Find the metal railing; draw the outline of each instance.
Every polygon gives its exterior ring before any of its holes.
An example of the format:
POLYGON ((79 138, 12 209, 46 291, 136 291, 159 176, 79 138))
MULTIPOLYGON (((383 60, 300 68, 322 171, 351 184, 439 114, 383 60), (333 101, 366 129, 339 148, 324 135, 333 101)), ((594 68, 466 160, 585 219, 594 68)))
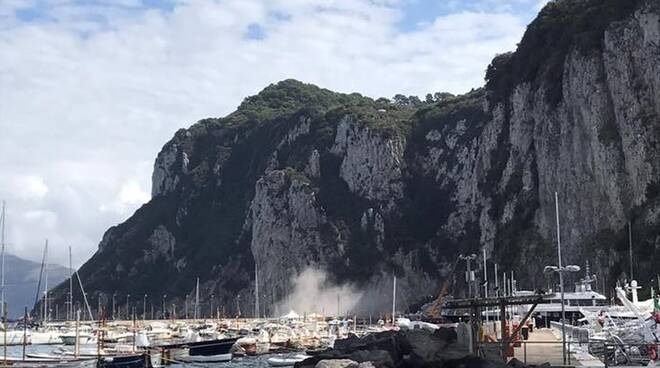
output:
MULTIPOLYGON (((566 335, 566 340, 581 341, 590 341, 590 332, 594 330, 592 330, 587 328, 565 324, 564 327, 566 335)), ((557 336, 561 337, 562 329, 562 324, 559 322, 551 321, 550 326, 557 336)))
MULTIPOLYGON (((566 340, 567 365, 571 366, 590 357, 601 362, 603 367, 616 366, 646 366, 651 359, 653 344, 633 344, 621 342, 597 342, 585 340, 566 340)), ((533 341, 521 339, 513 343, 513 356, 526 364, 538 364, 549 363, 553 365, 563 365, 562 346, 562 341, 533 341)), ((501 351, 501 342, 482 342, 481 346, 482 352, 485 347, 489 351, 501 351)))

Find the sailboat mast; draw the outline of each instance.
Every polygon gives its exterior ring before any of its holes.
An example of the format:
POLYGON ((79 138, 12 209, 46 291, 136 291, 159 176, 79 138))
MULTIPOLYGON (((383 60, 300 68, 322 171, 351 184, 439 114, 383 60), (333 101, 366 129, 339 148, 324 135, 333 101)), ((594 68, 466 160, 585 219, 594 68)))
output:
POLYGON ((396 284, 397 280, 396 275, 394 275, 393 280, 393 291, 392 310, 392 325, 396 324, 395 323, 396 307, 396 284))
POLYGON ((631 281, 634 280, 633 271, 633 260, 632 241, 632 232, 631 223, 629 220, 628 224, 629 242, 629 253, 630 273, 630 277, 631 281))
MULTIPOLYGON (((73 318, 73 281, 72 283, 73 275, 72 259, 71 252, 71 246, 69 246, 69 267, 70 275, 69 284, 70 288, 69 293, 69 304, 68 315, 67 320, 72 320, 73 318)), ((114 314, 114 309, 113 312, 114 314)))
POLYGON ((259 294, 258 273, 258 267, 255 259, 255 318, 259 318, 259 310, 260 312, 259 303, 259 294))
POLYGON ((2 201, 2 212, 1 214, 2 226, 0 230, 1 256, 1 261, 0 300, 0 315, 4 316, 5 304, 5 274, 4 270, 5 266, 5 233, 6 211, 6 205, 5 201, 2 201))
POLYGON ((197 277, 196 286, 196 298, 194 315, 194 319, 197 320, 199 307, 199 277, 197 277))
POLYGON ((48 239, 46 239, 45 244, 43 260, 44 274, 44 290, 43 315, 43 319, 44 323, 47 322, 48 316, 48 268, 47 264, 48 250, 48 239))

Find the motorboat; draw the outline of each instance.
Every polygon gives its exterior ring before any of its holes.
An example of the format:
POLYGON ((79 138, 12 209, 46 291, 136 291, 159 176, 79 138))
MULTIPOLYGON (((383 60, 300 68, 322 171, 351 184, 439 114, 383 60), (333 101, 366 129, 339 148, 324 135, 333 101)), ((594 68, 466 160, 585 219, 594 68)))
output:
POLYGON ((64 345, 76 345, 76 338, 79 344, 87 344, 93 341, 93 335, 86 333, 78 333, 77 335, 73 333, 60 334, 59 337, 64 345))
POLYGON ((62 339, 60 338, 61 332, 57 330, 45 330, 43 331, 32 331, 30 335, 30 343, 33 345, 54 345, 63 343, 62 339))
POLYGON ((183 354, 176 355, 174 358, 175 361, 189 362, 225 362, 231 360, 232 356, 231 351, 237 340, 236 338, 227 338, 229 339, 212 340, 188 343, 188 352, 183 354))
POLYGON ((296 354, 294 355, 280 355, 268 358, 267 363, 272 367, 279 367, 294 366, 296 363, 301 362, 310 357, 304 354, 296 354))
POLYGON ((185 354, 179 355, 175 357, 175 361, 179 362, 190 363, 213 363, 226 362, 231 361, 232 357, 232 353, 225 353, 227 354, 205 355, 197 355, 193 356, 189 354, 185 354))
POLYGON ((11 330, 0 330, 0 345, 4 345, 6 341, 6 346, 16 345, 31 344, 31 331, 11 330))
POLYGON ((99 368, 152 368, 151 357, 147 352, 142 354, 102 357, 98 359, 97 366, 99 368))

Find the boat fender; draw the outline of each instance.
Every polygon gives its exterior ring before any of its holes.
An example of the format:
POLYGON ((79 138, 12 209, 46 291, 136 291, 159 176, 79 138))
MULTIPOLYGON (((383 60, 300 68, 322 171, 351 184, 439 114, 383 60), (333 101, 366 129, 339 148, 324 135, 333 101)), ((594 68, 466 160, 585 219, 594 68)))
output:
POLYGON ((655 344, 651 344, 647 346, 649 351, 648 350, 649 357, 651 361, 656 361, 658 357, 657 347, 655 344))

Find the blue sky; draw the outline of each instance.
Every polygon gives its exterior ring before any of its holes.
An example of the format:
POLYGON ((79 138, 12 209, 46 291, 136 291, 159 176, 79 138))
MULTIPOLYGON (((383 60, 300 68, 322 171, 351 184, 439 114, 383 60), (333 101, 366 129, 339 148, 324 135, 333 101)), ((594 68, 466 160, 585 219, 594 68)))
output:
POLYGON ((74 247, 74 263, 80 264, 94 252, 105 229, 124 220, 149 198, 151 172, 155 155, 175 131, 203 118, 227 115, 246 97, 281 79, 294 78, 342 92, 358 92, 373 97, 390 97, 398 93, 420 95, 440 91, 460 93, 482 86, 485 68, 496 54, 513 50, 529 22, 542 5, 544 0, 221 0, 1 0, 0 9, 0 123, 4 130, 0 140, 1 198, 7 198, 10 252, 38 261, 44 237, 50 239, 55 261, 66 263, 67 245, 74 247))
MULTIPOLYGON (((405 0, 388 3, 391 7, 400 10, 401 16, 397 24, 398 29, 403 32, 415 31, 434 21, 437 17, 462 12, 507 12, 525 19, 531 20, 545 1, 541 0, 515 0, 511 1, 499 0, 405 0)), ((181 2, 177 0, 133 0, 123 1, 101 0, 70 0, 64 2, 66 6, 82 7, 93 10, 86 14, 89 20, 106 24, 107 19, 104 10, 110 8, 121 9, 127 16, 131 14, 136 15, 146 11, 155 10, 166 12, 173 12, 181 2)), ((56 19, 55 13, 58 7, 63 7, 62 2, 47 0, 33 0, 30 4, 17 10, 16 14, 19 19, 26 22, 52 21, 56 19)), ((260 31, 257 37, 262 39, 263 35, 260 31)), ((255 24, 254 29, 260 28, 260 24, 255 24)))

